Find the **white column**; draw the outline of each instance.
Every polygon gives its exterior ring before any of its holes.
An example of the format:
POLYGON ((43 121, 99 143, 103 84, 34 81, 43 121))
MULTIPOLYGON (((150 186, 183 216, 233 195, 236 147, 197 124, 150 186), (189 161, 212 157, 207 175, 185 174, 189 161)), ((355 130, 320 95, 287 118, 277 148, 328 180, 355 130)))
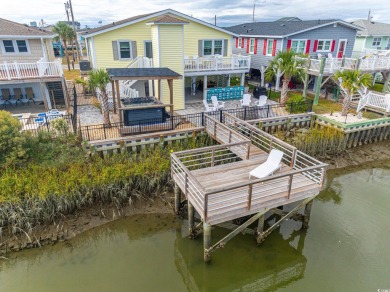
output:
POLYGON ((228 87, 230 87, 230 74, 228 74, 227 88, 228 87))
POLYGON ((204 75, 203 86, 203 99, 206 100, 207 100, 207 75, 204 75))
POLYGON ((261 66, 261 87, 264 87, 265 78, 264 74, 265 75, 266 68, 265 66, 261 66))
POLYGON ((192 95, 195 95, 196 93, 196 77, 194 76, 192 77, 191 78, 191 87, 190 85, 192 95))
POLYGON ((244 86, 245 78, 245 73, 242 73, 241 75, 240 82, 240 86, 244 86))
POLYGON ((275 91, 279 91, 280 83, 280 77, 281 73, 279 68, 277 71, 276 78, 275 91))

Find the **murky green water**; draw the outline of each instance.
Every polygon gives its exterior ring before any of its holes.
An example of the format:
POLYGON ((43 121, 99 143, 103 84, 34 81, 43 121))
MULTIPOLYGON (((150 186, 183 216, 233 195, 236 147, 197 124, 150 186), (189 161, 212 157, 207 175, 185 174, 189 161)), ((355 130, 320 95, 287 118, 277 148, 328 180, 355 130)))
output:
MULTIPOLYGON (((390 289, 390 168, 374 168, 337 175, 313 205, 310 228, 304 231, 299 230, 301 224, 292 220, 285 223, 268 238, 261 247, 256 246, 252 237, 248 235, 240 235, 212 255, 212 263, 206 266, 203 261, 202 240, 189 240, 181 230, 187 230, 182 223, 170 216, 149 215, 123 219, 83 234, 68 243, 13 254, 9 261, 0 261, 0 291, 199 291, 272 291, 276 290, 295 291, 376 291, 380 289, 390 289)), ((213 232, 214 238, 219 238, 227 231, 216 228, 213 232)))

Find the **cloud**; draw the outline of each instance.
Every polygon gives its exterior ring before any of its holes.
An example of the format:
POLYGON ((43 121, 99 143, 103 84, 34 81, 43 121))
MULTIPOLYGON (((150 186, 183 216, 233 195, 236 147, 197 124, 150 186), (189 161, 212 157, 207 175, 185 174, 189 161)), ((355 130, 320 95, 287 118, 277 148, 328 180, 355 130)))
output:
MULTIPOLYGON (((137 0, 130 1, 126 0, 73 0, 73 8, 75 17, 82 25, 97 26, 100 20, 105 24, 140 14, 149 13, 170 8, 214 24, 214 16, 217 15, 217 25, 226 26, 252 21, 253 2, 241 0, 199 0, 195 1, 137 0)), ((302 19, 326 19, 333 18, 349 20, 367 18, 369 8, 375 21, 386 22, 390 23, 390 6, 386 0, 367 1, 363 0, 334 0, 330 1, 316 0, 256 0, 255 21, 268 21, 287 16, 296 16, 302 19)), ((2 5, 1 17, 23 23, 34 21, 39 22, 42 18, 48 25, 60 20, 66 20, 66 16, 63 1, 31 0, 19 0, 17 1, 9 1, 6 5, 2 5)))

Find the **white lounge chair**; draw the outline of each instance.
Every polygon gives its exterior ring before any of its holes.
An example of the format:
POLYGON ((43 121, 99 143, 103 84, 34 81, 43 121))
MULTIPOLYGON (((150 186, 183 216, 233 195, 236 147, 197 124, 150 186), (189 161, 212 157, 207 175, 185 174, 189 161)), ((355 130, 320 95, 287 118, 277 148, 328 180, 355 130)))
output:
POLYGON ((260 96, 258 101, 255 101, 255 106, 260 107, 264 106, 268 103, 267 102, 268 97, 266 95, 262 95, 260 96))
POLYGON ((204 105, 206 109, 206 112, 211 112, 216 111, 216 110, 213 105, 210 105, 206 102, 208 101, 204 99, 203 102, 204 105))
POLYGON ((216 96, 211 96, 211 98, 213 106, 216 110, 223 109, 225 104, 225 102, 219 101, 218 100, 216 96))
POLYGON ((251 102, 251 95, 249 94, 244 94, 242 99, 240 100, 241 106, 245 106, 249 107, 251 102))
POLYGON ((281 169, 282 163, 281 165, 282 158, 284 153, 280 150, 272 149, 267 159, 267 161, 262 164, 254 169, 249 173, 249 178, 250 180, 252 176, 258 178, 263 178, 273 174, 277 170, 281 169))

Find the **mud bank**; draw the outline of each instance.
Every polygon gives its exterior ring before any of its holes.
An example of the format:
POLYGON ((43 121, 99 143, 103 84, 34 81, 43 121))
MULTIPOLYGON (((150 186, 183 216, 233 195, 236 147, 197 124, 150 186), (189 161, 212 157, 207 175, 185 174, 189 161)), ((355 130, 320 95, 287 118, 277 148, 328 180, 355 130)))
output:
MULTIPOLYGON (((136 214, 165 213, 173 213, 173 195, 167 195, 156 197, 152 200, 139 200, 130 206, 125 206, 119 209, 111 205, 107 206, 95 205, 73 214, 69 214, 65 216, 59 221, 49 225, 43 225, 35 228, 31 234, 26 234, 22 233, 17 236, 6 234, 0 234, 0 255, 6 257, 6 253, 17 251, 28 248, 40 247, 49 244, 54 244, 59 241, 65 241, 83 232, 125 216, 131 216, 136 214)), ((368 167, 381 165, 388 166, 390 159, 390 140, 378 143, 365 145, 355 148, 347 150, 344 154, 336 157, 328 157, 320 160, 329 164, 328 171, 328 175, 333 176, 338 172, 349 168, 362 167, 368 167)))

